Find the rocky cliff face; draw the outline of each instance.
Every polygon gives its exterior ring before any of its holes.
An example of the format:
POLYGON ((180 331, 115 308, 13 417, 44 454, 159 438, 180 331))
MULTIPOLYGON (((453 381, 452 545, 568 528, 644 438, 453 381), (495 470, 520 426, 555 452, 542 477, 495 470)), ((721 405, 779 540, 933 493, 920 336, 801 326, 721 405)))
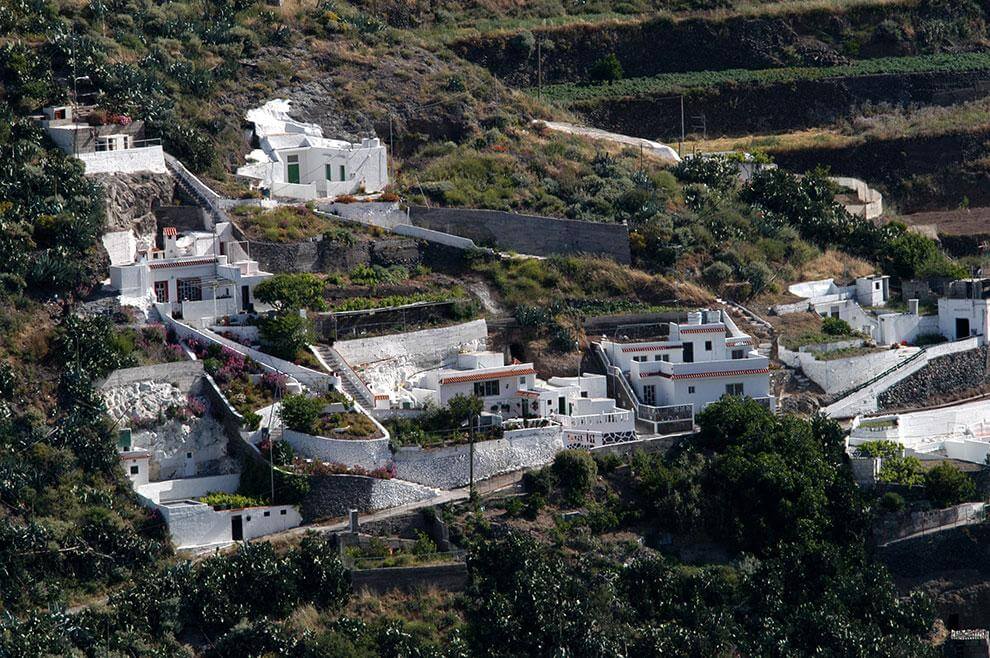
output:
POLYGON ((161 205, 171 205, 174 191, 174 181, 169 174, 137 173, 133 174, 97 175, 92 177, 102 185, 105 191, 107 221, 105 232, 133 230, 138 238, 153 237, 156 230, 156 224, 153 209, 161 205))

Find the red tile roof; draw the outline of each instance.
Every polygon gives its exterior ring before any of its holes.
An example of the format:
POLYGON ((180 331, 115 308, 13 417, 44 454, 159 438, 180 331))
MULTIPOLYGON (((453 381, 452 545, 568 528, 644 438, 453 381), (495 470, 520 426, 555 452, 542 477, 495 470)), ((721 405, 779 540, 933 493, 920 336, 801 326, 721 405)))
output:
POLYGON ((664 345, 658 345, 642 347, 629 346, 621 348, 622 353, 637 352, 647 352, 668 350, 673 349, 677 349, 682 347, 682 343, 674 343, 676 344, 664 345))
POLYGON ((441 380, 441 384, 461 383, 503 378, 513 376, 536 374, 535 369, 531 368, 504 368, 506 369, 490 372, 446 377, 441 380))
POLYGON ((177 227, 165 227, 163 230, 163 235, 173 237, 177 236, 177 227))
POLYGON ((672 374, 661 372, 650 373, 641 375, 641 377, 659 377, 676 380, 683 379, 692 379, 718 377, 726 377, 744 375, 769 374, 769 368, 763 368, 761 369, 753 369, 733 371, 720 371, 696 373, 672 374))

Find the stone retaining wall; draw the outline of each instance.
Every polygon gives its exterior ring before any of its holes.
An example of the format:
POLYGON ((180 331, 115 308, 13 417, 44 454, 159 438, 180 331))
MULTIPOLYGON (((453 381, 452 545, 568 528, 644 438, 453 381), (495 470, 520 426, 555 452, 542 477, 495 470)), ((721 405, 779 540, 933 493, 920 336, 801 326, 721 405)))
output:
MULTIPOLYGON (((474 462, 474 476, 476 481, 501 474, 550 463, 558 452, 564 449, 561 427, 549 427, 507 432, 503 439, 475 443, 474 462)), ((394 457, 397 475, 402 479, 442 489, 451 489, 467 485, 470 480, 470 445, 465 444, 448 447, 429 449, 414 447, 399 448, 394 457)))
POLYGON ((920 403, 931 398, 979 387, 988 381, 986 366, 987 347, 980 348, 939 357, 931 359, 927 366, 905 378, 878 395, 878 408, 885 409, 916 406, 920 403))
POLYGON ((368 512, 395 507, 432 498, 439 492, 433 489, 400 479, 388 480, 356 475, 325 475, 309 477, 310 488, 301 505, 301 512, 305 522, 323 518, 344 516, 352 509, 356 509, 360 512, 368 512))
POLYGON ((480 246, 492 245, 499 249, 537 256, 583 253, 604 255, 626 264, 631 262, 628 227, 623 224, 583 221, 488 210, 444 208, 430 208, 415 206, 410 208, 410 219, 413 225, 470 239, 480 246))
POLYGON ((144 381, 159 381, 171 383, 184 392, 191 392, 198 380, 206 374, 201 361, 181 361, 180 362, 166 363, 130 368, 119 369, 114 371, 105 379, 96 385, 98 391, 144 381))
POLYGON ((318 237, 296 242, 277 243, 249 240, 238 230, 238 238, 248 242, 250 255, 257 261, 262 270, 275 273, 290 272, 318 272, 347 271, 359 265, 368 263, 387 267, 395 265, 414 266, 422 261, 419 245, 415 239, 390 236, 368 242, 359 242, 347 244, 318 237))
POLYGON ((428 586, 450 591, 458 591, 463 589, 467 582, 468 576, 466 565, 460 562, 436 565, 355 570, 350 571, 352 588, 356 591, 364 589, 377 593, 381 593, 397 589, 407 591, 421 587, 428 586))

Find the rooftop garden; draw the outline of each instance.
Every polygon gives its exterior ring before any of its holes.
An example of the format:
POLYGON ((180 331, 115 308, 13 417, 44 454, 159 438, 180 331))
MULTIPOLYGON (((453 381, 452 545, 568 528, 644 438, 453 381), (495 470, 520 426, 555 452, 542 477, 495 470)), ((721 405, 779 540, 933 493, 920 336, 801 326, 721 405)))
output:
POLYGON ((282 400, 279 411, 280 417, 285 427, 291 430, 311 435, 329 438, 361 440, 380 438, 383 434, 368 416, 354 409, 351 402, 339 392, 333 391, 318 397, 309 397, 305 395, 288 395, 282 400))
POLYGON ((138 328, 131 326, 115 326, 113 340, 115 348, 123 354, 137 366, 151 365, 159 363, 166 363, 186 360, 188 358, 182 349, 172 337, 167 336, 164 326, 160 324, 150 324, 138 328))
POLYGON ((251 507, 258 507, 268 505, 267 501, 262 499, 234 493, 218 492, 211 492, 206 495, 199 498, 198 501, 211 506, 217 510, 222 510, 239 509, 251 507))
MULTIPOLYGON (((415 445, 426 447, 468 443, 471 439, 470 418, 487 410, 480 398, 473 396, 457 395, 450 400, 447 406, 428 405, 420 415, 409 418, 396 417, 384 422, 390 434, 392 445, 396 447, 415 445)), ((474 436, 476 441, 500 439, 503 434, 503 428, 494 426, 477 427, 474 436)), ((499 407, 494 407, 491 411, 498 411, 499 407)), ((506 407, 505 412, 511 411, 506 407)))

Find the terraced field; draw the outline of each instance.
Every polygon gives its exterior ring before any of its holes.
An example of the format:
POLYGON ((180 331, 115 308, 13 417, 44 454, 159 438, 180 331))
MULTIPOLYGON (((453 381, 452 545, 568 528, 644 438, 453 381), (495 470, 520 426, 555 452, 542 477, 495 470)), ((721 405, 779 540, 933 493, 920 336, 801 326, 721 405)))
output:
MULTIPOLYGON (((582 101, 687 93, 746 85, 763 87, 801 82, 877 76, 893 76, 917 74, 952 74, 990 71, 990 53, 983 52, 879 58, 855 61, 845 65, 812 67, 781 67, 756 70, 740 69, 670 73, 650 77, 630 78, 600 84, 585 84, 569 83, 544 86, 541 91, 544 98, 567 105, 582 101)), ((530 87, 529 93, 536 95, 539 90, 530 87)))

